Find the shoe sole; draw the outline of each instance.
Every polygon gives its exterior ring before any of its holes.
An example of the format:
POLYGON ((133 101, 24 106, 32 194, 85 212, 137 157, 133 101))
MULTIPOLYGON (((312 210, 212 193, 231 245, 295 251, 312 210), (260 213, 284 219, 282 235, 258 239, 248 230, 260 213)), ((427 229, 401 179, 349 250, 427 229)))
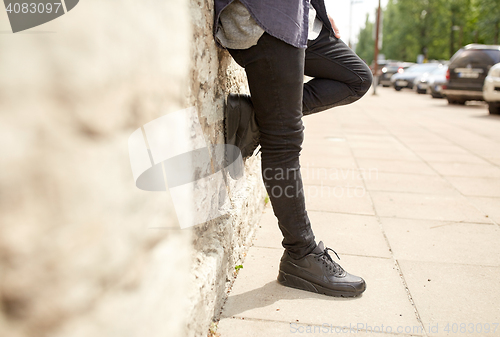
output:
POLYGON ((299 277, 279 271, 278 281, 281 285, 293 288, 307 291, 320 294, 337 297, 355 297, 360 295, 366 288, 362 291, 357 293, 341 291, 329 289, 324 287, 317 284, 312 283, 299 277))

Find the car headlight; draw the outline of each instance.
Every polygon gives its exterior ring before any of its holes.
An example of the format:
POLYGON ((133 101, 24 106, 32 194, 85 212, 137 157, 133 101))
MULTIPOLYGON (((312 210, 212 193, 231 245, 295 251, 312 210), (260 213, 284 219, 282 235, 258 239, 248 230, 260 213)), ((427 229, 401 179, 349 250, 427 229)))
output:
POLYGON ((491 68, 488 74, 488 76, 495 77, 500 77, 500 66, 495 66, 491 68))

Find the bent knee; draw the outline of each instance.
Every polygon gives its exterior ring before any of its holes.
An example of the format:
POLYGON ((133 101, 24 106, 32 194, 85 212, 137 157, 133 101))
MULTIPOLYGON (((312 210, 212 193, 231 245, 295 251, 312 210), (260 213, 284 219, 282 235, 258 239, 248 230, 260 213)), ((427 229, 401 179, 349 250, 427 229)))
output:
POLYGON ((366 69, 361 75, 361 82, 358 89, 357 88, 356 93, 360 98, 366 94, 372 85, 373 81, 373 76, 370 69, 367 66, 366 69))

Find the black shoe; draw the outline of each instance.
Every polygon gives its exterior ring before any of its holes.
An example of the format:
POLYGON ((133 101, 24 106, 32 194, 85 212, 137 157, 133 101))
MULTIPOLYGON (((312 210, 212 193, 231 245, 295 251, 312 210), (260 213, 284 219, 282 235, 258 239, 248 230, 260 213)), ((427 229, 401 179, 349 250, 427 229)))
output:
POLYGON ((338 256, 331 248, 324 248, 323 242, 320 242, 313 252, 298 260, 293 259, 286 250, 280 262, 278 281, 282 285, 295 288, 331 296, 352 297, 360 295, 366 288, 365 281, 360 277, 349 274, 338 264, 334 261, 328 253, 328 249, 332 251, 338 256))
MULTIPOLYGON (((225 110, 225 140, 226 144, 233 145, 239 148, 243 160, 251 156, 259 144, 260 135, 256 120, 252 102, 251 101, 250 96, 239 94, 228 94, 225 110)), ((233 151, 229 151, 227 160, 228 164, 233 163, 237 156, 233 151)))

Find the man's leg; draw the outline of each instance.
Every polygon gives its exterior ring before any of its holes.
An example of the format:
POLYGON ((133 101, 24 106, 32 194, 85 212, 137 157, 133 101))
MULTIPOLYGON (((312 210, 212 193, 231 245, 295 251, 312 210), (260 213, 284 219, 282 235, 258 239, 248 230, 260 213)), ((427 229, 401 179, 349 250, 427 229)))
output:
POLYGON ((310 253, 316 246, 305 206, 304 194, 299 162, 299 156, 303 139, 302 108, 304 61, 304 49, 296 48, 264 32, 257 45, 245 50, 230 50, 231 54, 237 63, 245 68, 257 121, 259 126, 262 157, 262 171, 264 182, 283 235, 283 245, 289 254, 295 258, 300 258, 310 253))
POLYGON ((278 278, 279 283, 286 286, 333 296, 357 296, 367 288, 363 279, 348 273, 332 259, 322 242, 316 245, 305 207, 303 187, 300 173, 299 156, 303 139, 302 111, 303 93, 304 50, 293 47, 265 33, 257 45, 245 50, 230 50, 232 57, 246 70, 257 122, 259 126, 262 151, 262 168, 263 178, 282 232, 285 251, 280 262, 278 278))
POLYGON ((305 75, 315 78, 304 84, 303 105, 303 114, 307 115, 338 106, 352 103, 361 98, 369 89, 372 83, 372 75, 368 66, 343 42, 332 35, 327 29, 323 28, 317 39, 309 41, 305 59, 305 75))

